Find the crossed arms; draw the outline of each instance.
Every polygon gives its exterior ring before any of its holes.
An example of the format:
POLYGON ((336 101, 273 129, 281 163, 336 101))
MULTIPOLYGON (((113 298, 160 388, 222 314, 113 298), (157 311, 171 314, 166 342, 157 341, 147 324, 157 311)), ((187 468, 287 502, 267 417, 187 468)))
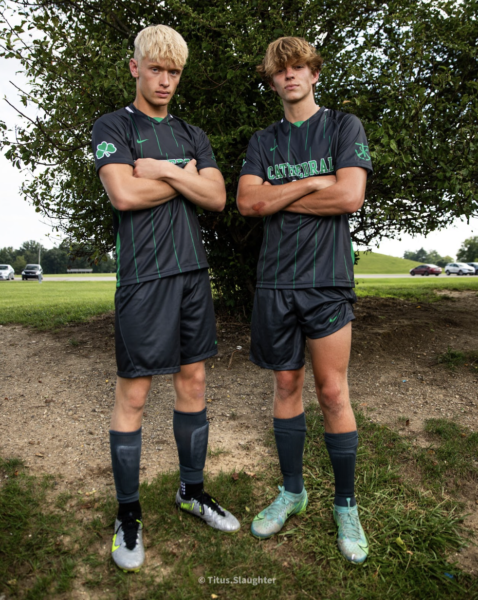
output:
POLYGON ((240 213, 245 216, 264 217, 281 211, 320 216, 330 216, 352 213, 360 209, 364 201, 367 174, 364 168, 358 167, 347 167, 338 170, 336 175, 315 176, 281 185, 273 186, 268 182, 264 182, 262 178, 254 175, 245 175, 240 178, 237 196, 237 203, 240 213))
POLYGON ((226 194, 223 176, 217 168, 205 168, 198 171, 196 167, 196 160, 190 160, 183 169, 167 161, 148 158, 136 160, 134 168, 126 164, 107 164, 100 169, 99 176, 112 204, 117 210, 126 211, 148 209, 165 203, 172 199, 180 194, 198 206, 211 211, 222 211, 225 205, 226 194))

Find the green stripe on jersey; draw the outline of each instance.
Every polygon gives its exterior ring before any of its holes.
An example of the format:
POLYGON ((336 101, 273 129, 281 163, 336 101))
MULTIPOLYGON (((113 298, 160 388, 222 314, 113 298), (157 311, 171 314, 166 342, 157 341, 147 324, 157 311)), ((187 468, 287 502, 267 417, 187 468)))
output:
POLYGON ((282 216, 281 227, 281 233, 279 242, 278 246, 277 261, 277 266, 275 274, 275 289, 277 289, 277 274, 279 269, 280 259, 280 247, 282 239, 283 231, 284 212, 282 216))
POLYGON ((151 221, 153 240, 154 244, 154 248, 155 260, 159 278, 161 278, 157 257, 157 252, 155 236, 154 225, 154 209, 151 209, 151 221))
MULTIPOLYGON (((118 230, 116 240, 116 249, 117 271, 117 287, 120 287, 120 253, 121 243, 119 231, 119 227, 118 230)), ((114 207, 112 207, 113 211, 116 215, 118 219, 120 224, 121 224, 121 213, 114 207)))
POLYGON ((269 216, 265 218, 265 219, 267 223, 266 228, 266 241, 264 253, 263 258, 263 263, 261 279, 261 286, 263 283, 264 270, 266 254, 268 245, 269 231, 271 216, 269 216))
POLYGON ((170 202, 168 202, 168 206, 169 210, 171 227, 171 231, 173 246, 174 251, 178 267, 180 272, 182 273, 182 271, 178 257, 175 244, 173 226, 173 220, 171 211, 170 202))
POLYGON ((139 283, 139 279, 138 272, 136 257, 135 246, 134 239, 133 220, 132 213, 130 213, 131 223, 131 233, 133 249, 133 253, 135 268, 136 273, 137 283, 139 283))
POLYGON ((198 267, 200 269, 200 265, 197 254, 193 235, 191 229, 188 216, 186 207, 183 199, 182 201, 183 207, 185 212, 189 230, 191 239, 193 244, 193 247, 198 267))
POLYGON ((300 229, 302 218, 301 214, 300 216, 299 225, 298 224, 297 233, 296 249, 295 254, 294 270, 293 279, 293 289, 295 289, 295 280, 297 261, 297 253, 299 245, 299 237, 300 229))

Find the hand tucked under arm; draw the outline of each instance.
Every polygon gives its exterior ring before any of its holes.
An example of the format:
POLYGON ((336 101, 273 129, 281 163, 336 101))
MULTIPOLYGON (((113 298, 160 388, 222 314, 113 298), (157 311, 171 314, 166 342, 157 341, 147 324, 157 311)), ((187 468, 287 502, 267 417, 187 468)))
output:
POLYGON ((335 183, 335 176, 310 177, 299 181, 290 182, 283 185, 277 185, 273 186, 268 182, 264 182, 262 178, 252 175, 245 175, 240 178, 237 195, 237 204, 240 213, 245 216, 249 216, 262 217, 277 213, 303 197, 335 183))
POLYGON ((178 195, 177 191, 171 186, 165 182, 151 179, 142 178, 138 178, 133 175, 133 169, 130 165, 124 164, 108 164, 100 168, 99 175, 100 179, 105 189, 112 204, 116 209, 121 211, 138 210, 153 208, 170 200, 178 195))
POLYGON ((289 212, 321 216, 331 216, 345 214, 350 214, 360 209, 364 202, 367 173, 362 167, 347 167, 337 171, 336 176, 337 180, 335 184, 311 194, 305 196, 286 207, 284 210, 289 212))
POLYGON ((222 211, 225 205, 226 193, 223 177, 219 170, 213 167, 202 169, 198 172, 196 167, 196 163, 194 159, 190 161, 182 168, 167 161, 150 159, 138 159, 135 163, 134 175, 141 178, 147 177, 167 183, 179 193, 195 204, 205 209, 213 211, 222 211))

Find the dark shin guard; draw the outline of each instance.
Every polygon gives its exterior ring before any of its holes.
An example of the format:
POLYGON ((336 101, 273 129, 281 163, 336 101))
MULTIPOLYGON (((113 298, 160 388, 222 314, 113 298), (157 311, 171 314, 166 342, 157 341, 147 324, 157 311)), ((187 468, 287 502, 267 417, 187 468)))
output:
POLYGON ((324 435, 326 445, 334 471, 335 479, 335 505, 347 507, 347 498, 351 499, 350 506, 355 506, 354 487, 355 468, 358 442, 358 434, 356 430, 351 432, 338 434, 326 433, 324 435))
POLYGON ((177 446, 180 466, 180 476, 182 484, 200 484, 203 480, 203 471, 205 463, 207 450, 209 425, 206 418, 207 414, 205 407, 202 411, 193 413, 187 413, 174 410, 173 423, 173 430, 177 446))
POLYGON ((141 451, 141 427, 137 431, 131 432, 121 432, 110 430, 110 445, 113 471, 118 503, 127 503, 134 502, 139 500, 139 474, 141 451))
POLYGON ((288 419, 282 419, 274 418, 273 422, 276 442, 284 485, 286 491, 294 493, 301 493, 303 488, 303 479, 302 475, 303 455, 306 432, 306 425, 305 414, 303 413, 295 417, 288 419))

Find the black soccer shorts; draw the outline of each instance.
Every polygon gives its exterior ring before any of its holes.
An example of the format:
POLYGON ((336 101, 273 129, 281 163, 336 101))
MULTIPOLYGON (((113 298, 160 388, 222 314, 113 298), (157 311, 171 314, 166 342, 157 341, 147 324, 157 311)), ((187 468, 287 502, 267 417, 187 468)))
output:
POLYGON ((124 286, 117 289, 115 297, 115 341, 116 345, 117 375, 126 378, 131 378, 179 372, 181 366, 201 361, 217 354, 216 324, 208 272, 206 268, 146 282, 124 286))
POLYGON ((311 288, 295 290, 285 289, 256 289, 251 326, 251 343, 250 360, 261 367, 277 371, 300 369, 305 363, 305 338, 316 339, 328 336, 340 330, 349 322, 355 319, 352 306, 357 300, 353 288, 311 288))

